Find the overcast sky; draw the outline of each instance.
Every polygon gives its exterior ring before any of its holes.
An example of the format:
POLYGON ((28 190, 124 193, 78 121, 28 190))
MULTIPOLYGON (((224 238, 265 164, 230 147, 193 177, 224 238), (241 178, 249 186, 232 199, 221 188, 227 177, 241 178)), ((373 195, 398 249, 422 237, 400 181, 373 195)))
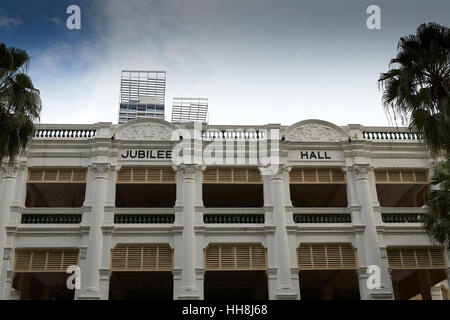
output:
POLYGON ((289 125, 304 119, 322 119, 341 125, 360 123, 364 125, 388 125, 377 83, 379 73, 387 70, 389 60, 395 55, 398 38, 415 32, 420 23, 433 21, 450 26, 450 0, 398 0, 392 1, 364 0, 129 0, 0 0, 0 42, 27 50, 32 57, 30 72, 35 85, 41 92, 43 105, 41 123, 72 123, 117 122, 120 78, 121 69, 167 70, 166 99, 166 120, 170 120, 172 97, 202 97, 209 98, 211 124, 255 124, 278 123, 289 125), (81 30, 68 30, 66 26, 66 9, 71 3, 81 7, 81 30), (366 25, 368 5, 377 4, 381 9, 381 30, 369 30, 366 25))

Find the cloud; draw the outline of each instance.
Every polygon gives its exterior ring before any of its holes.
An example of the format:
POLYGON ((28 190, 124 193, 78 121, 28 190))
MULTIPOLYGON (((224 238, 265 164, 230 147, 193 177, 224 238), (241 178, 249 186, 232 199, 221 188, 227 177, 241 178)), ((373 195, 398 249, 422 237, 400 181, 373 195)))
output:
POLYGON ((61 25, 63 22, 62 20, 56 17, 52 17, 54 18, 48 18, 48 22, 49 21, 57 25, 61 25))
POLYGON ((398 38, 430 15, 445 14, 448 10, 435 10, 427 16, 418 14, 416 19, 402 18, 402 7, 392 11, 391 18, 386 14, 386 25, 395 20, 395 26, 381 33, 368 33, 365 23, 365 5, 356 6, 349 0, 340 8, 341 4, 328 4, 325 11, 323 1, 313 2, 292 0, 280 2, 273 0, 249 0, 233 1, 211 0, 135 0, 131 1, 111 0, 89 0, 89 5, 82 5, 82 33, 90 36, 73 43, 72 33, 68 30, 65 38, 34 55, 31 68, 33 81, 41 91, 43 103, 42 121, 49 123, 91 123, 103 121, 117 123, 121 69, 167 70, 166 105, 166 119, 170 119, 170 106, 173 96, 193 96, 209 98, 211 124, 260 124, 277 122, 289 125, 303 119, 318 118, 339 124, 356 123, 379 125, 387 124, 376 81, 393 54, 398 38))
POLYGON ((22 20, 19 18, 15 18, 9 17, 2 13, 0 8, 0 28, 3 27, 7 27, 5 28, 12 27, 16 27, 22 24, 22 20))

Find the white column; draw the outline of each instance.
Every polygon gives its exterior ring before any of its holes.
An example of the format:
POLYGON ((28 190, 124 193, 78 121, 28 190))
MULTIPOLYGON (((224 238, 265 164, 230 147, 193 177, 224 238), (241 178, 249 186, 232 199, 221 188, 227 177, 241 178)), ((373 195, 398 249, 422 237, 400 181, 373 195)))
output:
MULTIPOLYGON (((288 236, 286 228, 286 211, 285 186, 284 179, 288 169, 282 164, 275 173, 271 174, 270 183, 271 200, 273 209, 273 221, 275 224, 275 231, 274 238, 275 244, 276 280, 276 286, 273 285, 273 272, 267 272, 271 282, 269 286, 269 295, 271 299, 283 300, 286 299, 299 299, 300 293, 291 276, 291 267, 290 248, 288 236), (276 291, 273 292, 274 286, 276 291)), ((263 174, 269 172, 266 170, 262 170, 263 174)))
POLYGON ((111 275, 110 266, 110 258, 111 242, 112 234, 114 227, 112 226, 102 226, 103 238, 103 243, 102 262, 101 267, 99 270, 100 292, 100 296, 102 300, 109 300, 109 292, 111 275))
POLYGON ((174 273, 174 298, 181 300, 198 300, 203 299, 203 274, 197 266, 197 248, 195 231, 194 227, 196 218, 196 206, 198 203, 196 194, 198 189, 197 182, 198 177, 201 172, 201 168, 197 165, 187 164, 183 164, 178 167, 182 181, 181 192, 182 201, 177 200, 177 204, 182 206, 182 216, 183 226, 181 238, 182 244, 175 248, 175 259, 179 264, 181 261, 181 266, 176 266, 174 273))
POLYGON ((447 278, 447 285, 450 293, 450 267, 445 270, 447 278))
POLYGON ((2 176, 0 184, 0 300, 8 299, 11 291, 12 279, 13 275, 7 271, 12 256, 11 252, 11 248, 7 248, 7 237, 6 226, 9 220, 10 212, 10 207, 13 201, 17 178, 18 163, 11 164, 7 163, 3 163, 0 169, 2 176))
POLYGON ((76 298, 80 300, 87 299, 87 300, 102 299, 100 288, 100 270, 102 262, 103 235, 102 226, 104 219, 104 212, 107 193, 108 179, 110 168, 110 164, 94 164, 89 168, 93 179, 89 182, 93 184, 92 189, 92 208, 90 216, 87 220, 89 223, 89 229, 87 253, 87 258, 83 266, 81 264, 81 289, 78 293, 76 298))
POLYGON ((357 244, 358 254, 363 253, 364 259, 359 259, 360 267, 358 271, 358 275, 361 297, 362 300, 382 299, 394 299, 392 285, 387 267, 381 256, 380 248, 376 228, 375 214, 373 208, 373 201, 371 193, 371 188, 369 182, 369 175, 373 174, 372 168, 368 165, 354 165, 349 171, 353 173, 353 182, 356 187, 356 194, 360 207, 360 216, 361 222, 364 227, 364 231, 361 236, 357 236, 357 244), (367 280, 371 274, 367 274, 367 268, 370 266, 376 266, 380 268, 381 284, 381 288, 369 288, 367 285, 367 280))

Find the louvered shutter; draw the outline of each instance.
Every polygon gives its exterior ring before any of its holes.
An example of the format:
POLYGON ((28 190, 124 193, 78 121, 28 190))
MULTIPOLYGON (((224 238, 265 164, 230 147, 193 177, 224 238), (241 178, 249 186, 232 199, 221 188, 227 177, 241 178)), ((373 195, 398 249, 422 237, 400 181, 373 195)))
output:
POLYGON ((445 255, 445 250, 442 248, 388 248, 387 251, 388 259, 390 267, 394 269, 443 269, 447 268, 447 263, 445 255))
POLYGON ((72 265, 78 265, 79 249, 16 249, 14 261, 14 272, 21 273, 51 272, 66 272, 67 268, 72 265))
POLYGON ((87 168, 31 168, 28 172, 28 177, 27 182, 30 183, 86 183, 87 177, 87 168))
POLYGON ((203 183, 206 184, 262 184, 262 179, 259 170, 254 168, 207 168, 203 174, 203 183))
POLYGON ((267 270, 267 264, 266 249, 260 244, 210 244, 204 251, 204 261, 206 270, 215 271, 232 271, 255 270, 267 270))
POLYGON ((311 169, 293 168, 289 174, 291 184, 346 184, 346 178, 345 174, 342 170, 338 169, 311 169))
POLYGON ((134 168, 127 167, 120 170, 117 175, 117 183, 120 184, 176 184, 176 176, 175 172, 172 168, 166 167, 132 167, 134 168))
POLYGON ((426 170, 408 170, 375 170, 375 179, 377 184, 429 184, 428 173, 426 170))
POLYGON ((120 244, 111 250, 111 271, 125 271, 129 272, 138 271, 171 271, 173 268, 173 249, 167 244, 120 244))
POLYGON ((355 269, 358 267, 356 250, 351 244, 303 244, 298 247, 297 251, 298 265, 301 270, 336 270, 355 269))

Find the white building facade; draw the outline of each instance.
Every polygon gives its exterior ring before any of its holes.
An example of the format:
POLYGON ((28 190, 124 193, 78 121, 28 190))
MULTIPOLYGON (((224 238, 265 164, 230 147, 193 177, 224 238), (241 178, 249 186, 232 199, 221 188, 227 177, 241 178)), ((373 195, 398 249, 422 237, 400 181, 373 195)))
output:
POLYGON ((445 299, 450 278, 449 253, 442 245, 432 242, 420 226, 419 217, 424 212, 423 195, 428 185, 434 163, 419 138, 403 129, 350 125, 341 127, 319 120, 302 121, 290 126, 271 124, 260 126, 197 126, 190 124, 177 126, 159 119, 140 119, 120 125, 101 123, 90 125, 39 125, 35 137, 26 150, 13 163, 4 158, 0 173, 0 299, 167 299, 184 300, 253 299, 257 300, 308 299, 410 299, 419 295, 424 299, 445 299), (268 145, 271 162, 252 161, 252 145, 269 141, 269 136, 274 137, 268 145), (175 160, 176 146, 200 146, 195 155, 199 161, 175 160), (68 266, 79 266, 79 286, 72 290, 66 286, 68 266), (218 160, 223 155, 225 161, 206 164, 201 155, 212 151, 218 160), (435 284, 442 284, 442 292, 431 289, 435 284))

